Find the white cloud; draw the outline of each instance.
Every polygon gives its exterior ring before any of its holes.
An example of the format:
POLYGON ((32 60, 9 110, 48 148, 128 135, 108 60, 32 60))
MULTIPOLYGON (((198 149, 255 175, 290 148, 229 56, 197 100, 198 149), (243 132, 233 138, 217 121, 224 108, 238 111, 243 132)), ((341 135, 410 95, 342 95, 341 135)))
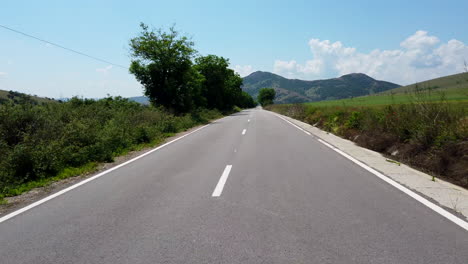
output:
POLYGON ((237 73, 242 77, 244 77, 254 72, 253 67, 250 65, 235 65, 233 69, 236 73, 237 73))
POLYGON ((322 59, 316 59, 312 60, 306 61, 305 65, 297 65, 297 71, 302 73, 309 74, 320 74, 324 63, 322 59))
POLYGON ((428 35, 427 31, 418 31, 400 43, 400 49, 392 50, 382 50, 376 49, 368 53, 362 53, 351 47, 347 47, 339 41, 335 42, 328 40, 311 39, 308 44, 313 55, 312 59, 307 61, 303 64, 298 63, 294 60, 288 61, 275 60, 274 65, 274 72, 290 77, 311 79, 334 76, 357 72, 365 73, 375 78, 395 82, 401 84, 407 84, 451 74, 462 72, 464 68, 464 59, 468 59, 468 46, 462 42, 454 39, 442 44, 437 37, 428 35))
POLYGON ((5 72, 0 72, 0 77, 6 76, 9 74, 5 72))
POLYGON ((276 60, 274 64, 274 71, 291 71, 295 69, 297 65, 296 61, 294 60, 287 62, 289 61, 286 61, 276 60))
POLYGON ((291 77, 292 78, 296 77, 296 73, 308 75, 307 74, 317 75, 321 73, 323 62, 321 59, 315 59, 313 60, 306 61, 304 65, 299 64, 294 60, 289 61, 275 60, 273 68, 275 73, 279 73, 287 77, 291 77))
POLYGON ((107 66, 103 68, 98 68, 97 67, 96 72, 104 73, 105 74, 109 72, 113 67, 114 66, 110 65, 108 66, 107 66))
POLYGON ((400 43, 400 46, 407 49, 426 49, 431 47, 435 45, 440 42, 438 38, 434 36, 428 36, 428 32, 426 31, 419 30, 413 35, 407 38, 407 39, 400 43))
POLYGON ((276 73, 281 73, 287 77, 294 77, 297 66, 297 62, 294 60, 288 61, 276 60, 274 63, 274 70, 272 70, 276 73))

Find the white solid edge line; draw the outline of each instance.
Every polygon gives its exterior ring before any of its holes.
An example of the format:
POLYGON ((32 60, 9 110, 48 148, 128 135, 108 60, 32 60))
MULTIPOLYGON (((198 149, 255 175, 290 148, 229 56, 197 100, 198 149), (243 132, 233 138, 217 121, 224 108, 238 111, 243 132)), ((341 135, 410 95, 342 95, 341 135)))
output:
POLYGON ((243 135, 247 134, 246 133, 246 129, 243 129, 242 134, 243 135))
POLYGON ((212 194, 212 197, 219 197, 221 194, 223 190, 224 186, 226 182, 232 167, 232 165, 227 165, 224 170, 214 190, 212 194))
POLYGON ((284 118, 279 115, 275 114, 275 115, 288 123, 297 128, 308 135, 311 135, 311 133, 296 125, 288 120, 284 118))
POLYGON ((1 223, 22 213, 27 211, 48 201, 53 199, 74 189, 78 187, 105 175, 124 166, 137 160, 173 143, 200 130, 210 125, 211 124, 207 124, 195 130, 177 138, 164 144, 157 147, 134 158, 98 174, 60 191, 44 198, 29 205, 11 213, 4 216, 0 218, 0 223, 1 223))
POLYGON ((318 141, 340 154, 371 173, 413 198, 451 221, 468 231, 468 222, 465 221, 450 213, 444 209, 421 196, 402 185, 367 165, 358 160, 354 158, 348 154, 319 138, 318 141))
MULTIPOLYGON (((344 152, 323 140, 319 138, 318 141, 328 147, 335 151, 356 164, 393 186, 431 209, 446 218, 464 229, 468 232, 468 223, 462 219, 456 216, 439 206, 433 203, 421 196, 400 184, 388 177, 344 152)), ((311 134, 288 120, 277 114, 274 114, 278 117, 282 119, 297 128, 311 135, 311 134)))

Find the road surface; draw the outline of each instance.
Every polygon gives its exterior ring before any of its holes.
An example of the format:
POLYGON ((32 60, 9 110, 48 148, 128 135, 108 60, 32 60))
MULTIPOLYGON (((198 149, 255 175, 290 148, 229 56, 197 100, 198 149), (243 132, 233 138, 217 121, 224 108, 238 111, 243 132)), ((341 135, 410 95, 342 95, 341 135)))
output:
POLYGON ((256 109, 244 111, 222 119, 152 153, 16 216, 0 223, 0 263, 234 263, 468 263, 468 232, 319 142, 271 113, 263 110, 256 109))

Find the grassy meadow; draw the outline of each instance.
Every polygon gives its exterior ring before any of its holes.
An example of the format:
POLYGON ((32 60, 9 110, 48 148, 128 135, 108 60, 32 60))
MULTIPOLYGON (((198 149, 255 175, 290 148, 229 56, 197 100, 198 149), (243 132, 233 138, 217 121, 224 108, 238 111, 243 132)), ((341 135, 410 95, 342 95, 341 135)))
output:
POLYGON ((305 103, 308 105, 318 107, 336 106, 349 107, 376 106, 382 106, 396 104, 404 104, 414 102, 419 100, 423 100, 426 102, 433 102, 446 101, 458 104, 458 103, 466 105, 468 104, 468 88, 454 88, 452 89, 422 92, 424 94, 417 95, 413 92, 389 94, 379 94, 368 96, 358 97, 346 99, 329 101, 324 101, 309 103, 305 103))

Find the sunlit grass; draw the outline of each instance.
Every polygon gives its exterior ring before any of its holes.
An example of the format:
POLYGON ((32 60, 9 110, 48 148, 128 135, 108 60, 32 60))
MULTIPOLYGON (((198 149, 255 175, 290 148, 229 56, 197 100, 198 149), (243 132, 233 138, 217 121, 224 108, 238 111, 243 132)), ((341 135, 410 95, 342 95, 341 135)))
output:
MULTIPOLYGON (((382 94, 338 100, 314 102, 310 103, 306 103, 306 105, 319 107, 322 106, 375 106, 399 104, 405 104, 413 102, 417 99, 414 94, 410 93, 403 93, 399 94, 382 94)), ((451 103, 457 103, 468 104, 468 87, 464 88, 451 89, 443 91, 437 91, 425 92, 424 101, 427 102, 436 102, 445 101, 451 103)))

